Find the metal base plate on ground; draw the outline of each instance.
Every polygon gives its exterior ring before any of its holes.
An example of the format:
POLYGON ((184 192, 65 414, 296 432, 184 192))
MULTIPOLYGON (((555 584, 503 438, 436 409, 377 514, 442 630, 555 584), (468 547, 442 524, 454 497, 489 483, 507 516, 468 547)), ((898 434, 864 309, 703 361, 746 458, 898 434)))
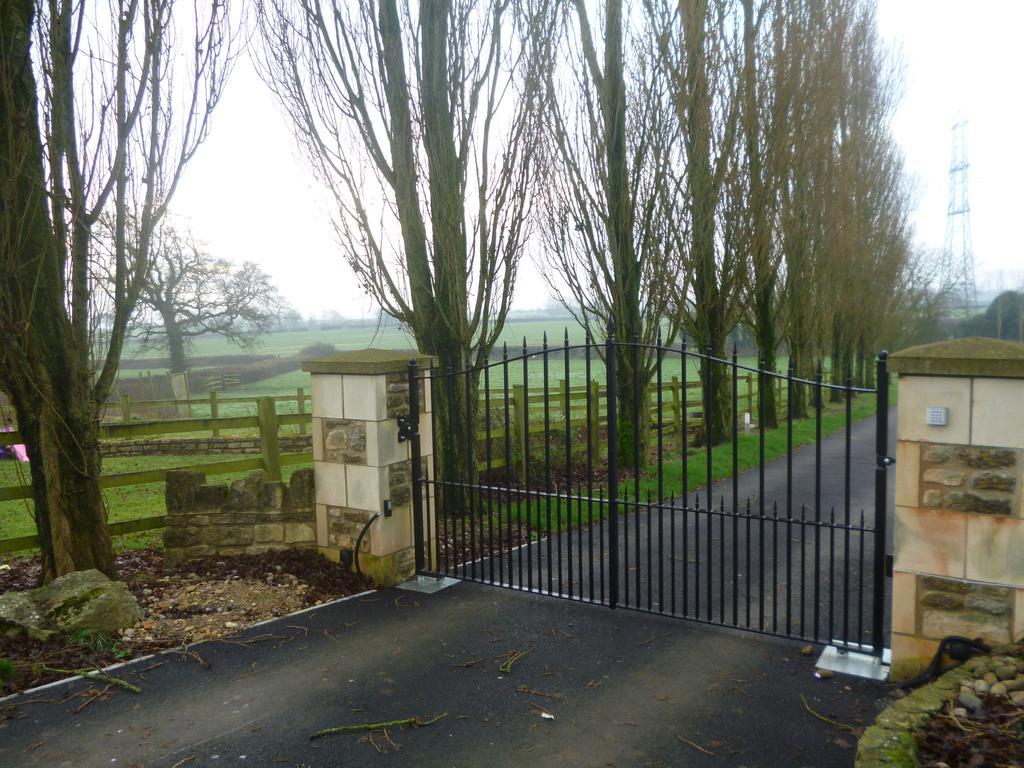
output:
POLYGON ((846 646, 828 645, 818 659, 816 664, 818 668, 862 678, 883 681, 887 680, 889 676, 891 657, 890 649, 885 649, 881 659, 871 654, 867 646, 860 646, 861 651, 852 650, 858 646, 846 646))
POLYGON ((430 594, 435 593, 459 583, 459 580, 447 577, 436 577, 419 575, 411 579, 395 586, 396 588, 411 591, 430 594))

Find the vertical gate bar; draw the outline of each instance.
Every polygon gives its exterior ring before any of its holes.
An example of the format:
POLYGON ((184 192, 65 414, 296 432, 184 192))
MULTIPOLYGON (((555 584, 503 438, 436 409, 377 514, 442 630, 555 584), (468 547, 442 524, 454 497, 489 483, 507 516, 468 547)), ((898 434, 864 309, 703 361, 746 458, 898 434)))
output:
POLYGON ((435 552, 431 547, 431 541, 436 542, 440 538, 434 534, 438 533, 431 522, 432 516, 432 511, 430 497, 431 484, 429 477, 424 483, 425 496, 424 501, 424 506, 426 525, 426 552, 429 560, 427 571, 431 573, 438 573, 438 561, 435 557, 435 552))
POLYGON ((712 346, 708 345, 706 349, 706 390, 703 394, 704 404, 705 468, 705 486, 707 534, 708 538, 706 566, 707 570, 706 588, 706 603, 705 608, 707 621, 711 621, 712 609, 712 548, 713 530, 712 523, 713 497, 712 493, 713 473, 713 426, 715 418, 714 410, 714 367, 712 346))
POLYGON ((771 600, 772 630, 775 634, 778 630, 777 620, 778 614, 778 583, 777 579, 778 549, 778 528, 779 522, 777 501, 773 500, 772 541, 772 593, 771 600))
POLYGON ((652 554, 652 521, 651 498, 651 490, 647 487, 646 494, 646 537, 647 547, 646 551, 647 571, 647 609, 652 610, 652 591, 653 583, 652 564, 651 560, 652 554))
POLYGON ((884 611, 887 535, 887 468, 890 462, 888 455, 888 420, 889 384, 887 366, 888 353, 883 349, 878 356, 876 378, 876 450, 873 585, 872 649, 875 656, 881 656, 884 649, 884 611))
MULTIPOLYGON (((526 337, 524 335, 522 349, 522 373, 524 397, 523 415, 523 473, 524 483, 523 494, 525 498, 526 514, 526 575, 528 592, 533 590, 533 539, 532 535, 533 523, 533 510, 530 492, 530 449, 531 445, 530 428, 530 396, 528 366, 528 349, 526 337)), ((520 553, 519 572, 520 586, 522 586, 523 572, 522 556, 520 553)))
POLYGON ((857 590, 858 600, 858 643, 863 644, 864 640, 864 613, 863 606, 864 584, 864 570, 865 518, 864 511, 862 508, 860 512, 859 529, 859 537, 858 556, 859 560, 858 569, 858 586, 857 590))
MULTIPOLYGON (((695 494, 694 519, 694 551, 695 555, 694 564, 694 611, 695 617, 700 618, 701 610, 701 560, 700 515, 701 511, 700 494, 698 490, 695 494)), ((706 423, 706 411, 705 413, 705 425, 706 423)))
POLYGON ((724 494, 720 496, 719 519, 719 609, 719 622, 725 624, 725 605, 726 601, 725 590, 725 525, 726 511, 724 494))
MULTIPOLYGON (((617 401, 614 326, 610 324, 606 339, 606 376, 608 464, 609 528, 609 555, 608 578, 609 606, 615 609, 618 599, 618 490, 617 401)), ((602 577, 602 590, 605 581, 602 577)))
MULTIPOLYGON (((669 525, 670 547, 670 566, 669 570, 670 586, 670 598, 671 604, 670 613, 676 613, 676 570, 675 564, 676 556, 676 529, 675 500, 673 496, 670 504, 669 525)), ((677 426, 677 438, 682 446, 683 453, 686 449, 686 440, 683 426, 682 413, 676 413, 675 426, 677 426)), ((676 400, 682 403, 682 411, 685 411, 685 390, 682 391, 682 400, 676 400)))
MULTIPOLYGON (((582 488, 577 480, 576 504, 577 530, 577 552, 578 556, 577 561, 578 574, 577 585, 577 591, 579 599, 583 601, 585 592, 584 587, 584 569, 583 546, 584 524, 582 488)), ((588 539, 590 532, 588 528, 588 539)))
MULTIPOLYGON (((469 359, 466 360, 464 381, 465 393, 466 446, 470 472, 468 477, 464 478, 464 484, 460 484, 460 496, 465 497, 469 505, 468 513, 470 529, 470 548, 469 553, 471 578, 476 579, 477 575, 478 550, 476 536, 476 507, 474 495, 474 486, 478 480, 475 456, 475 427, 471 400, 472 386, 472 371, 469 359)), ((480 559, 481 580, 483 573, 483 563, 480 559)))
MULTIPOLYGON (((600 445, 600 441, 595 436, 590 434, 599 420, 593 412, 594 407, 599 407, 599 401, 591 396, 594 389, 591 380, 591 351, 592 339, 588 329, 585 339, 586 426, 587 432, 586 467, 588 532, 589 562, 589 589, 591 600, 594 599, 593 527, 593 474, 594 448, 600 445)), ((603 546, 600 550, 603 564, 603 546)), ((601 526, 603 531, 603 520, 601 526)))
MULTIPOLYGON (((553 496, 554 512, 555 530, 560 530, 560 522, 562 519, 562 496, 557 482, 549 495, 549 501, 553 496)), ((559 581, 558 595, 564 595, 561 582, 561 541, 559 541, 558 551, 559 581)), ((548 534, 548 542, 550 543, 555 537, 554 532, 549 525, 548 534)), ((550 576, 551 553, 552 549, 549 549, 549 574, 550 576)), ((552 591, 549 587, 549 595, 552 591)))
POLYGON ((759 502, 758 507, 759 513, 758 540, 759 552, 759 576, 758 580, 759 594, 759 629, 763 630, 765 626, 765 605, 764 582, 765 563, 764 528, 766 511, 765 504, 765 437, 766 399, 764 394, 769 383, 765 371, 766 363, 759 358, 758 369, 758 457, 759 471, 758 475, 759 489, 759 502))
POLYGON ((452 479, 451 473, 456 449, 453 443, 453 436, 457 434, 455 427, 455 412, 456 408, 455 389, 455 375, 454 367, 450 365, 446 367, 445 379, 448 396, 448 413, 449 421, 447 437, 447 447, 448 461, 444 462, 445 476, 443 486, 446 510, 451 516, 452 534, 451 538, 452 562, 453 572, 458 576, 461 564, 460 560, 464 549, 465 530, 464 525, 464 517, 457 515, 458 504, 453 501, 454 491, 450 484, 452 479))
POLYGON ((785 635, 790 635, 792 631, 792 516, 787 509, 786 518, 786 585, 785 589, 786 593, 786 624, 785 635))
MULTIPOLYGON (((599 529, 600 559, 600 570, 599 574, 600 598, 601 603, 604 604, 606 596, 605 588, 606 582, 606 572, 604 552, 605 548, 605 530, 604 519, 605 515, 604 510, 605 503, 604 496, 604 490, 602 487, 599 491, 599 502, 598 506, 600 521, 599 529)), ((617 564, 613 564, 613 568, 609 569, 613 572, 617 564)), ((610 608, 615 606, 610 603, 610 608)), ((609 594, 612 592, 609 587, 609 594)), ((610 524, 610 515, 609 517, 609 526, 610 524)))
MULTIPOLYGON (((632 338, 631 348, 632 380, 633 450, 634 498, 637 504, 637 512, 639 512, 640 494, 640 479, 641 443, 645 437, 640 429, 642 412, 644 417, 643 424, 649 417, 649 398, 645 387, 643 392, 640 391, 640 384, 642 380, 640 374, 640 344, 638 336, 635 332, 632 338)), ((636 598, 639 606, 639 591, 636 598)), ((638 569, 640 564, 638 557, 637 562, 638 569)), ((639 586, 639 577, 637 581, 639 586)))
MULTIPOLYGON (((507 572, 508 585, 514 585, 514 579, 512 553, 513 547, 512 514, 511 474, 513 465, 511 451, 510 397, 507 342, 503 342, 502 353, 503 416, 504 438, 503 446, 505 459, 504 484, 505 538, 507 542, 507 547, 502 546, 502 536, 503 526, 499 523, 499 549, 501 553, 501 561, 507 566, 501 570, 507 572)), ((499 516, 501 510, 499 504, 499 516)))
POLYGON ((568 594, 571 599, 574 593, 573 582, 573 561, 572 542, 573 517, 571 500, 572 484, 571 412, 570 386, 569 339, 567 327, 565 327, 563 342, 564 386, 565 390, 564 407, 565 434, 564 438, 565 466, 565 479, 568 517, 567 528, 567 561, 568 583, 568 594))
MULTIPOLYGON (((629 531, 629 486, 627 485, 623 491, 622 516, 623 540, 622 556, 623 564, 623 606, 630 606, 630 554, 629 531)), ((636 577, 639 579, 639 570, 636 577)))
MULTIPOLYGON (((544 487, 545 495, 545 515, 547 539, 546 543, 547 555, 547 591, 549 595, 553 592, 553 546, 554 532, 552 528, 551 501, 552 488, 551 467, 550 405, 549 376, 549 348, 546 330, 543 334, 543 379, 545 463, 544 487)), ((561 592, 562 581, 561 562, 561 548, 559 548, 558 556, 558 572, 559 592, 561 592)))
POLYGON ((806 592, 806 541, 805 537, 806 531, 806 509, 805 504, 801 504, 800 511, 800 578, 799 601, 800 615, 799 619, 800 625, 800 636, 806 638, 805 618, 806 610, 805 604, 806 592))
MULTIPOLYGON (((734 573, 738 570, 738 535, 739 495, 738 485, 739 481, 738 456, 738 428, 735 417, 738 413, 738 355, 737 346, 734 340, 731 359, 732 402, 733 406, 734 423, 732 447, 732 566, 734 573)), ((732 589, 732 603, 733 625, 738 625, 738 600, 739 584, 738 579, 734 578, 732 589)))
POLYGON ((639 342, 638 334, 634 333, 632 338, 631 353, 632 368, 633 458, 634 500, 635 500, 634 521, 635 535, 634 539, 636 576, 635 585, 635 604, 638 609, 641 605, 641 575, 640 506, 641 502, 640 481, 641 444, 647 437, 640 428, 642 423, 646 424, 649 417, 649 399, 646 386, 641 393, 639 342), (643 422, 640 421, 643 413, 643 422))
POLYGON ((688 554, 689 523, 688 518, 688 442, 689 438, 688 423, 688 380, 687 370, 688 366, 686 337, 683 336, 681 347, 682 427, 681 451, 682 455, 682 556, 682 571, 683 615, 689 615, 689 598, 688 577, 689 573, 688 554))
POLYGON ((829 602, 828 613, 828 634, 827 639, 830 643, 834 637, 834 593, 835 571, 835 508, 833 504, 830 508, 829 543, 829 581, 828 598, 829 602))
POLYGON ((448 574, 449 536, 448 520, 442 505, 442 492, 437 484, 440 477, 438 470, 438 414, 439 410, 437 406, 438 400, 437 394, 438 388, 436 371, 432 361, 430 371, 431 413, 432 436, 434 440, 433 463, 433 478, 435 526, 437 530, 436 557, 435 564, 439 573, 442 569, 442 552, 444 556, 443 563, 443 573, 448 574))
POLYGON ((751 628, 751 543, 751 501, 748 495, 745 504, 745 565, 744 569, 745 585, 745 624, 747 628, 751 628))
POLYGON ((420 437, 419 430, 419 388, 417 360, 414 358, 409 361, 407 373, 409 390, 409 422, 412 432, 410 442, 412 490, 412 504, 415 559, 415 572, 421 575, 425 570, 423 515, 423 494, 420 437))
POLYGON ((849 643, 849 632, 850 592, 849 576, 850 562, 851 487, 852 439, 852 372, 848 368, 846 380, 845 424, 844 506, 843 579, 843 639, 849 643))
MULTIPOLYGON (((787 398, 786 477, 786 518, 791 521, 793 517, 793 503, 792 492, 793 482, 792 471, 794 394, 794 379, 795 365, 791 355, 788 361, 786 387, 787 398)), ((792 553, 791 538, 787 544, 787 635, 791 630, 792 596, 791 571, 791 557, 792 553)), ((801 549, 803 546, 803 532, 801 528, 801 549)), ((791 534, 791 523, 788 530, 791 534)), ((801 612, 803 605, 801 596, 801 612)), ((801 626, 801 636, 803 631, 801 626)))
MULTIPOLYGON (((481 510, 481 527, 483 524, 484 514, 486 510, 489 568, 489 582, 494 584, 494 538, 493 534, 494 524, 492 466, 493 462, 492 449, 492 422, 490 393, 489 364, 485 361, 483 374, 484 382, 485 434, 485 458, 487 475, 486 508, 481 510)), ((483 499, 480 506, 484 506, 483 499)), ((499 529, 499 543, 500 541, 500 527, 499 529)))
POLYGON ((663 398, 662 387, 663 383, 662 362, 662 340, 661 329, 659 324, 656 340, 656 403, 657 425, 657 493, 658 515, 658 596, 659 611, 664 612, 664 558, 663 554, 664 520, 663 508, 664 494, 663 430, 663 398))
POLYGON ((821 545, 820 537, 821 531, 821 446, 822 412, 823 401, 822 394, 823 368, 819 359, 815 379, 815 438, 814 523, 814 601, 813 614, 814 618, 813 639, 817 641, 820 635, 820 629, 821 545))

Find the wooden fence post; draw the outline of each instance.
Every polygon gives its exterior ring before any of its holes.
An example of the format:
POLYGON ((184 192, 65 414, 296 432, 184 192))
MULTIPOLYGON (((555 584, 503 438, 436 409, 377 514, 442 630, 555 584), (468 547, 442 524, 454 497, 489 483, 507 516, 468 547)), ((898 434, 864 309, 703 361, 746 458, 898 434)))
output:
MULTIPOLYGON (((210 390, 209 393, 210 413, 211 419, 217 419, 219 416, 218 392, 215 390, 210 390)), ((219 428, 215 426, 212 429, 212 437, 219 437, 219 428)))
POLYGON ((588 428, 589 449, 595 461, 600 457, 600 442, 599 437, 600 423, 600 386, 598 382, 594 381, 587 382, 587 397, 590 404, 589 412, 590 414, 590 421, 588 428))
POLYGON ((747 412, 754 414, 753 381, 753 374, 749 372, 746 374, 747 404, 747 412))
MULTIPOLYGON (((297 410, 300 415, 304 415, 306 413, 305 406, 305 395, 303 386, 297 389, 297 410)), ((300 435, 306 435, 306 425, 304 421, 298 425, 300 435)))
POLYGON ((529 440, 529 407, 527 391, 524 385, 517 384, 513 386, 512 398, 513 408, 513 423, 518 443, 520 455, 520 481, 525 487, 526 477, 526 465, 525 461, 527 441, 529 440))
POLYGON ((682 427, 682 412, 681 400, 685 400, 685 392, 681 398, 679 378, 674 375, 671 378, 671 391, 673 418, 673 426, 674 434, 682 441, 680 444, 685 446, 685 438, 682 427))
POLYGON ((121 401, 122 417, 123 423, 130 423, 131 417, 131 397, 125 394, 121 396, 121 401))
POLYGON ((278 439, 278 424, 275 399, 271 397, 260 397, 257 403, 257 413, 261 451, 261 459, 269 481, 281 481, 281 466, 280 451, 278 439))

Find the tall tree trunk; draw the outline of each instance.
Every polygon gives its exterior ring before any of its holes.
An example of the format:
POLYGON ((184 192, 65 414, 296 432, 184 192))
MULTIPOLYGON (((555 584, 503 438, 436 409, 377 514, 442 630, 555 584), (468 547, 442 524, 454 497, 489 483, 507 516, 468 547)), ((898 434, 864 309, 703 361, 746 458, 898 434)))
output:
POLYGON ((94 568, 115 577, 114 560, 99 481, 98 419, 88 348, 71 326, 66 312, 64 291, 65 267, 60 261, 48 213, 35 81, 30 53, 34 3, 29 0, 7 0, 0 5, 0 145, 0 256, 3 260, 5 283, 0 295, 0 384, 12 401, 31 463, 32 489, 43 564, 43 581, 76 570, 94 568))
MULTIPOLYGON (((95 568, 112 578, 116 578, 112 546, 99 479, 101 470, 97 422, 93 414, 81 411, 68 403, 62 408, 34 403, 26 403, 24 398, 15 396, 14 403, 20 431, 31 460, 32 491, 42 556, 42 578, 45 583, 60 575, 73 571, 95 568)), ((46 398, 61 397, 50 386, 46 398)))
POLYGON ((630 189, 626 134, 626 93, 623 68, 623 0, 606 0, 605 56, 601 98, 603 113, 607 175, 605 190, 609 215, 607 223, 608 239, 615 271, 615 298, 612 309, 616 335, 620 343, 627 345, 617 347, 615 363, 619 395, 618 454, 621 465, 639 471, 646 467, 649 436, 649 410, 644 399, 647 389, 646 352, 629 346, 637 342, 643 329, 640 314, 641 267, 637 260, 634 239, 634 190, 630 189))
POLYGON ((173 307, 161 310, 170 364, 169 369, 171 373, 184 373, 187 369, 187 361, 184 336, 175 316, 173 307))
MULTIPOLYGON (((772 286, 761 286, 755 293, 754 323, 754 336, 759 357, 758 366, 770 372, 777 372, 777 352, 778 342, 773 315, 774 292, 772 286)), ((776 383, 773 377, 765 376, 766 385, 762 395, 764 399, 764 425, 768 430, 778 427, 778 409, 776 383)))

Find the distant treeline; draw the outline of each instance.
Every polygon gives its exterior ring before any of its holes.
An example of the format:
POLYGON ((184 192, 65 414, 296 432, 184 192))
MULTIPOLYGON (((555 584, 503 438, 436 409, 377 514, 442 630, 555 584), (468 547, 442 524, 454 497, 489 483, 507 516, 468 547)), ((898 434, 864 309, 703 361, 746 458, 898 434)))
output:
POLYGON ((980 336, 1015 341, 1024 341, 1024 291, 1008 290, 997 296, 985 311, 961 320, 954 326, 953 333, 956 337, 980 336))

